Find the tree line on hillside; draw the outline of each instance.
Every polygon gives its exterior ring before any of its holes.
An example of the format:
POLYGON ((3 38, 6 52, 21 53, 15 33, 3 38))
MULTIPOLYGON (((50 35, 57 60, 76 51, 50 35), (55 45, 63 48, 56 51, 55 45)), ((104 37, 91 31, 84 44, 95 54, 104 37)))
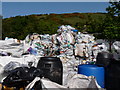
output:
MULTIPOLYGON (((23 16, 19 16, 3 19, 3 24, 2 22, 3 28, 3 37, 4 39, 7 35, 7 37, 11 37, 19 39, 24 39, 26 35, 30 34, 28 33, 34 33, 45 34, 49 33, 47 34, 52 34, 56 33, 57 30, 59 26, 64 25, 71 25, 71 26, 76 28, 77 29, 82 32, 83 31, 84 33, 84 27, 86 24, 87 28, 87 30, 89 33, 96 32, 94 31, 100 29, 100 27, 95 27, 97 28, 92 27, 91 29, 89 28, 87 27, 91 26, 99 26, 94 24, 96 24, 96 21, 98 25, 102 20, 100 22, 100 18, 95 18, 92 16, 95 14, 86 14, 88 13, 84 14, 77 13, 75 14, 76 13, 70 14, 71 13, 67 14, 54 14, 46 15, 48 14, 40 15, 33 15, 23 16), (94 21, 91 20, 94 19, 94 21), (85 22, 82 22, 83 21, 85 22)), ((101 15, 102 16, 101 18, 104 18, 105 15, 103 14, 98 14, 98 16, 96 15, 94 15, 98 17, 101 15)))
POLYGON ((59 26, 64 25, 71 25, 71 26, 76 28, 77 29, 81 32, 87 32, 95 35, 97 37, 95 38, 107 39, 111 40, 116 39, 120 40, 120 5, 120 1, 118 2, 110 2, 110 6, 106 8, 107 13, 75 13, 57 14, 51 13, 53 14, 43 14, 35 15, 19 16, 8 18, 3 19, 2 22, 2 27, 3 33, 2 31, 3 36, 3 40, 6 37, 10 37, 20 39, 24 39, 29 33, 33 33, 46 34, 52 34, 56 33, 57 30, 59 26))

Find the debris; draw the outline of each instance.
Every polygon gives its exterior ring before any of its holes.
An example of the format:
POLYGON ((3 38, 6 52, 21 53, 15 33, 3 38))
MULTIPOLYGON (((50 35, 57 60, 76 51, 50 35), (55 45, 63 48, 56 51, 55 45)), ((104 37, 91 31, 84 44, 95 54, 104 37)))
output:
MULTIPOLYGON (((72 73, 71 72, 75 74, 77 70, 77 66, 80 64, 92 64, 96 61, 96 57, 98 53, 103 51, 107 51, 107 48, 105 44, 103 43, 99 44, 95 42, 95 38, 94 36, 90 34, 86 34, 79 32, 80 31, 69 25, 63 25, 59 27, 56 34, 51 35, 47 34, 41 35, 37 33, 29 34, 26 36, 25 40, 19 40, 11 38, 6 37, 5 40, 0 40, 0 63, 2 67, 6 71, 10 71, 16 68, 16 66, 23 67, 25 64, 25 66, 29 67, 33 66, 36 67, 38 62, 40 59, 40 57, 58 57, 62 61, 63 67, 63 85, 67 85, 66 84, 70 87, 70 83, 69 81, 69 85, 67 79, 68 74, 72 73), (9 66, 10 64, 10 67, 7 67, 7 65, 9 66), (3 61, 4 59, 4 63, 3 61), (22 64, 23 66, 21 66, 22 64), (3 57, 4 56, 6 57, 3 57)), ((79 87, 73 85, 72 87, 79 87)), ((88 85, 84 86, 82 87, 88 87, 88 85)), ((77 82, 78 81, 74 82, 77 83, 77 82)), ((115 43, 114 46, 116 45, 115 43)), ((70 79, 73 80, 75 79, 70 79)), ((78 78, 77 80, 79 81, 78 78)))

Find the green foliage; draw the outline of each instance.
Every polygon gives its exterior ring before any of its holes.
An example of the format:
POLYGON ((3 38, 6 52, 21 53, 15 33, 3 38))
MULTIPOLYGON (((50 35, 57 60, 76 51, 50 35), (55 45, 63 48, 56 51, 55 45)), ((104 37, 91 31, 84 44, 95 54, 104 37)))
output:
POLYGON ((120 40, 120 1, 118 2, 110 2, 110 5, 107 9, 106 7, 107 12, 108 12, 103 24, 104 24, 103 30, 104 29, 103 33, 102 33, 105 39, 112 40, 120 40))
POLYGON ((102 26, 103 30, 102 35, 104 40, 105 38, 109 43, 110 47, 109 45, 109 51, 112 52, 111 46, 114 41, 116 40, 120 40, 120 1, 118 2, 108 2, 110 3, 110 7, 109 5, 106 9, 107 12, 106 17, 104 21, 102 26))
POLYGON ((3 36, 3 40, 6 37, 10 37, 19 39, 23 39, 30 33, 34 33, 45 34, 49 33, 47 34, 52 34, 56 33, 57 30, 59 26, 64 25, 72 25, 70 26, 74 27, 80 31, 83 32, 88 31, 86 32, 93 33, 100 32, 101 27, 101 23, 102 23, 106 15, 107 14, 101 13, 67 13, 65 14, 43 14, 33 15, 23 16, 19 16, 8 18, 3 19, 2 22, 3 36))
POLYGON ((113 16, 117 15, 119 18, 120 14, 120 1, 118 2, 109 2, 110 4, 110 6, 106 8, 106 12, 107 11, 109 15, 113 16))

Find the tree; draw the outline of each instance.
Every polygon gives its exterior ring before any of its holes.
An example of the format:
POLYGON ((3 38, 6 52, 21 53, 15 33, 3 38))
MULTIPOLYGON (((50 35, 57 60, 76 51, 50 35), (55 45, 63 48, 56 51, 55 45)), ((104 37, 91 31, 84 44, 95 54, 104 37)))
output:
POLYGON ((110 6, 106 8, 106 10, 110 16, 111 14, 112 18, 113 16, 117 16, 120 17, 120 1, 118 2, 109 2, 111 5, 110 6))
POLYGON ((104 29, 102 33, 102 34, 104 37, 104 38, 108 40, 110 45, 110 50, 111 52, 111 47, 112 43, 116 40, 120 40, 120 1, 118 2, 109 2, 110 4, 111 5, 106 8, 107 14, 103 24, 104 25, 103 28, 104 29))

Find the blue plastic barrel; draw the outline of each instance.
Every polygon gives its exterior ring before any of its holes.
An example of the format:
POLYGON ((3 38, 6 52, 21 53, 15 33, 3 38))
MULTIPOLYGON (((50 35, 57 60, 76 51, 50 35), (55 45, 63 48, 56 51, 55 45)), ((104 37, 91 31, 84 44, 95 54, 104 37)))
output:
POLYGON ((103 88, 104 88, 104 67, 98 67, 97 65, 83 64, 84 65, 79 65, 78 68, 78 74, 82 74, 88 76, 94 76, 96 79, 99 85, 103 88))

